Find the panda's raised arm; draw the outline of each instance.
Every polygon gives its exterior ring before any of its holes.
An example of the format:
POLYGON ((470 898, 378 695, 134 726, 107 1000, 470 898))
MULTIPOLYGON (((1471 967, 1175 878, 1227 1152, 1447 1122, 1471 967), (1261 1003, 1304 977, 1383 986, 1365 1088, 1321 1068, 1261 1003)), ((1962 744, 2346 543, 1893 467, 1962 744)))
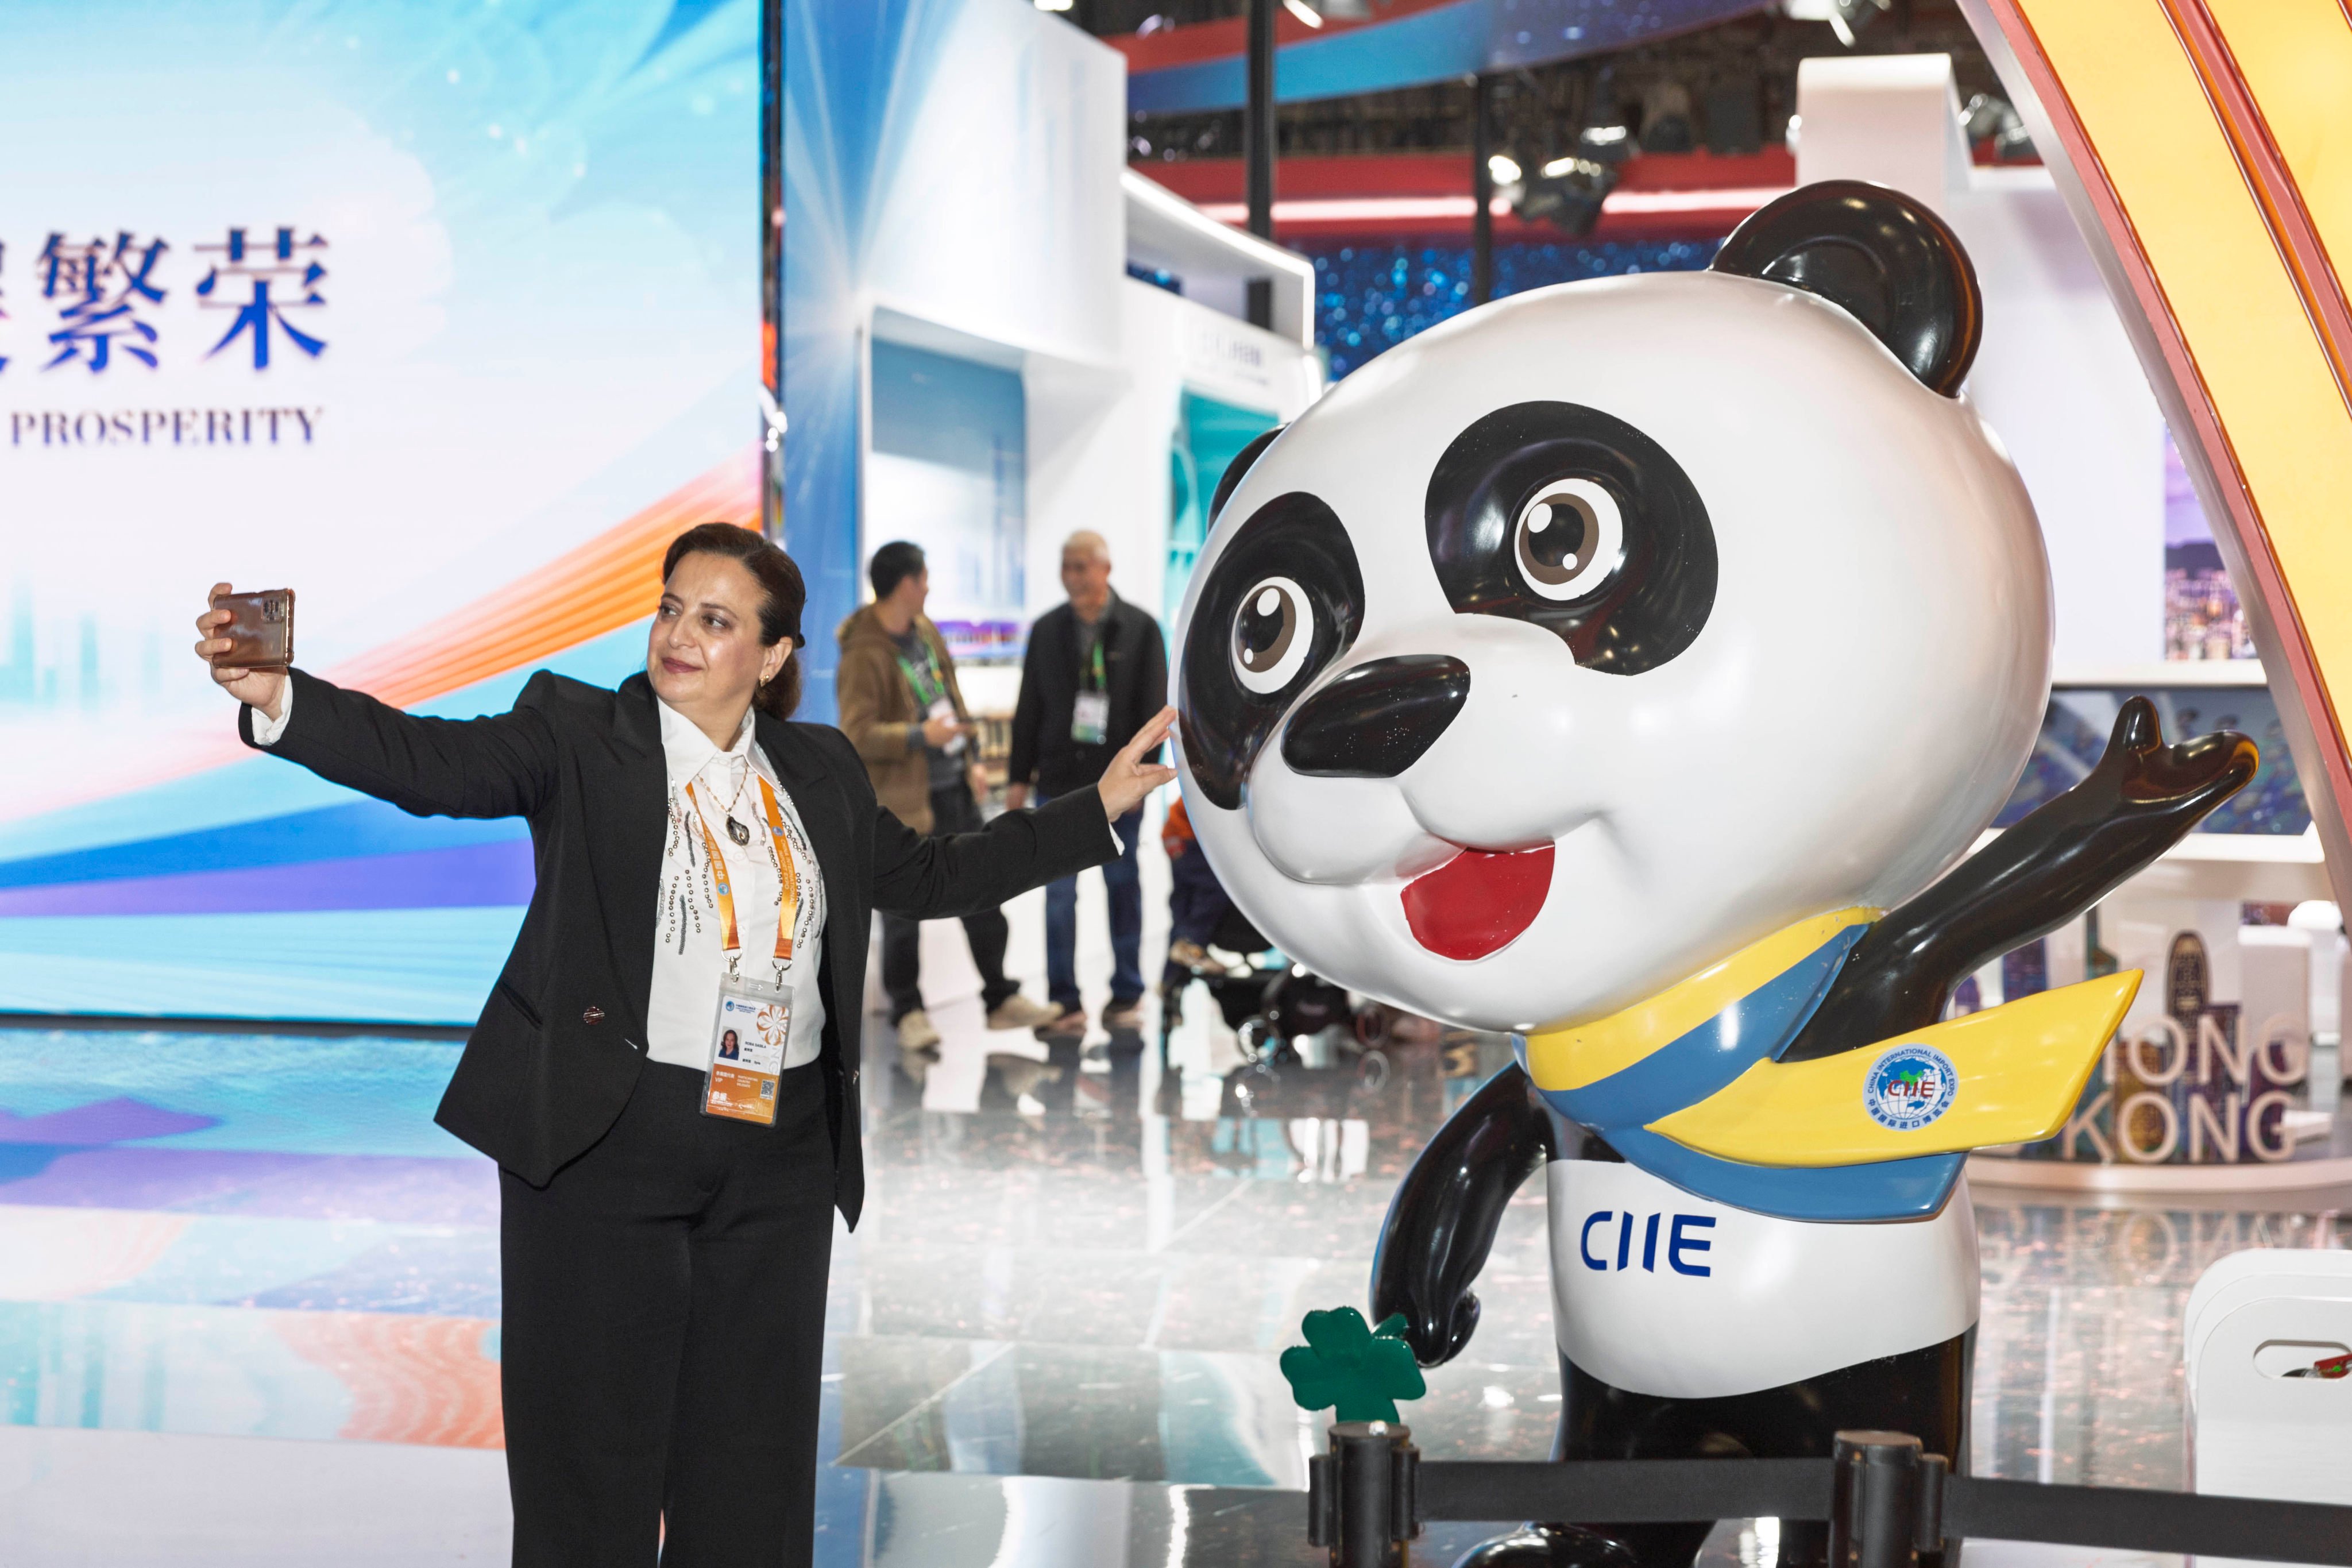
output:
POLYGON ((1483 1268, 1509 1199, 1528 1176, 1544 1167, 1554 1152, 1550 1115, 1538 1104, 1525 1071, 1516 1063, 1499 1072, 1463 1104, 1424 1147, 1400 1184, 1383 1225, 1374 1262, 1371 1297, 1375 1323, 1401 1312, 1406 1320, 1405 1336, 1421 1365, 1439 1365, 1463 1350, 1475 1328, 1480 1305, 1470 1287, 1483 1268))
POLYGON ((1921 893, 1874 924, 1854 947, 1825 1000, 1780 1059, 1802 1060, 1864 1047, 1937 1021, 1954 984, 1981 964, 2066 922, 2154 860, 2253 775, 2260 757, 2249 737, 2220 731, 2167 747, 2153 704, 2137 696, 2124 705, 2099 764, 2075 786, 2043 805, 1921 893))

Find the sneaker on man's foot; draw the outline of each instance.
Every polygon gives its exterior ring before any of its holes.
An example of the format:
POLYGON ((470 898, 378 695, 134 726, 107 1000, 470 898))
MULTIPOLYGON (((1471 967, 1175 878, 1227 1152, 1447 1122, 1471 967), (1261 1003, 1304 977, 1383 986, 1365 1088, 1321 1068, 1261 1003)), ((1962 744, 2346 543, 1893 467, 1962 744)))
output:
POLYGON ((897 1022, 898 1044, 902 1050, 921 1050, 939 1046, 941 1037, 924 1009, 916 1008, 902 1016, 897 1022))
POLYGON ((1055 1009, 1049 1005, 1033 1001, 1016 992, 988 1012, 987 1027, 995 1031, 1033 1029, 1056 1016, 1055 1009))
POLYGON ((1087 1028, 1087 1016, 1082 1006, 1072 1006, 1061 1010, 1037 1027, 1036 1032, 1041 1037, 1080 1039, 1086 1035, 1087 1028))
POLYGON ((1121 1002, 1116 1001, 1102 1013, 1101 1021, 1104 1028, 1114 1033, 1139 1033, 1143 1026, 1143 1013, 1139 998, 1121 1002))
POLYGON ((1170 963, 1200 977, 1208 978, 1223 977, 1230 972, 1223 963, 1211 955, 1201 943, 1188 940, 1179 940, 1171 943, 1169 957, 1170 963))

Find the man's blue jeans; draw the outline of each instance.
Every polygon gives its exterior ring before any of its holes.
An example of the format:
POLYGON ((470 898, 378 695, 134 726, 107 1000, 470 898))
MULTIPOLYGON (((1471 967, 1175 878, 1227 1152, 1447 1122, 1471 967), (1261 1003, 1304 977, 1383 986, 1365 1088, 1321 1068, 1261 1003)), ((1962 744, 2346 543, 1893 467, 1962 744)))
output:
MULTIPOLYGON (((1142 900, 1137 855, 1142 818, 1140 807, 1112 824, 1126 852, 1103 866, 1114 958, 1112 1005, 1127 1005, 1140 999, 1145 990, 1139 958, 1142 915, 1142 900)), ((1046 887, 1046 938, 1050 1002, 1067 1010, 1083 1005, 1076 967, 1077 888, 1075 876, 1052 882, 1046 887)))

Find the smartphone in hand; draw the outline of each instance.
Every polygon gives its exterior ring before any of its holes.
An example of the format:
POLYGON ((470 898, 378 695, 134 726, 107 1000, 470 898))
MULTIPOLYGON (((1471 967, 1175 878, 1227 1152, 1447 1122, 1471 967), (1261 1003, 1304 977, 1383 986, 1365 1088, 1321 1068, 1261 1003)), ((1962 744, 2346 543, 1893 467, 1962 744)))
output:
POLYGON ((215 595, 210 602, 214 611, 229 611, 233 619, 212 635, 229 639, 231 647, 209 656, 215 668, 282 670, 292 663, 294 651, 293 634, 295 594, 289 589, 215 595))

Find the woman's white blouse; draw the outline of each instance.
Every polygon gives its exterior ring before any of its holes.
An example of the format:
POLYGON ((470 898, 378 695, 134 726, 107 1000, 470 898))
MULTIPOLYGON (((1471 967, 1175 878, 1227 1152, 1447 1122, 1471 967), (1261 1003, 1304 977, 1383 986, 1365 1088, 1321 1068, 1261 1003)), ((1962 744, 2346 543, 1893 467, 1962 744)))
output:
POLYGON ((702 1069, 708 1067, 720 985, 728 971, 713 882, 705 870, 706 847, 688 790, 692 784, 719 847, 735 899, 740 947, 736 969, 745 978, 771 984, 777 978, 773 954, 782 894, 756 783, 746 774, 749 769, 773 786, 794 861, 800 898, 792 963, 783 978, 794 992, 784 1067, 793 1068, 817 1059, 825 1016, 819 988, 825 910, 823 880, 793 802, 754 738, 754 715, 748 711, 731 745, 722 752, 688 719, 656 700, 669 787, 647 1025, 650 1059, 702 1069), (738 846, 724 829, 730 801, 736 820, 753 829, 749 845, 738 846))

